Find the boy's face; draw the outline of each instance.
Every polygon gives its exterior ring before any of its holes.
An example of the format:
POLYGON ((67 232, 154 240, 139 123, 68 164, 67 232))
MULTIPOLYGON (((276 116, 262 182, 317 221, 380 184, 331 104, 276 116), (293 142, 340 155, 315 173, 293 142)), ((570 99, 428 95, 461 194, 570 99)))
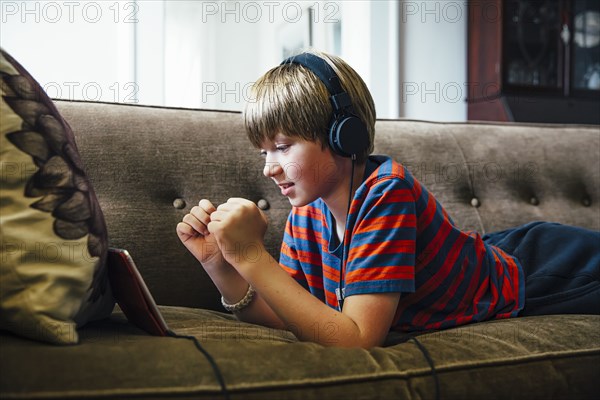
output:
POLYGON ((280 187, 282 194, 288 198, 293 207, 301 207, 321 197, 325 199, 334 193, 340 183, 342 174, 341 170, 342 166, 339 157, 334 156, 328 146, 322 146, 321 143, 308 141, 300 138, 279 134, 272 140, 265 140, 261 145, 261 154, 265 159, 265 166, 263 172, 265 176, 272 179, 280 187))

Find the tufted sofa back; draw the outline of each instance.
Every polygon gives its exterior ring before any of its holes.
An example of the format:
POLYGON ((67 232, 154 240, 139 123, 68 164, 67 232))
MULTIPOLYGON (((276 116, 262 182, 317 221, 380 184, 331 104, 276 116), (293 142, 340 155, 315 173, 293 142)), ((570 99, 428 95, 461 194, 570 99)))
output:
MULTIPOLYGON (((291 207, 273 183, 262 175, 262 158, 246 139, 240 113, 85 102, 56 101, 58 108, 74 130, 79 150, 104 212, 111 246, 125 248, 130 251, 156 300, 160 304, 220 309, 218 293, 201 267, 180 243, 175 233, 175 226, 193 205, 203 198, 208 198, 216 205, 232 197, 245 197, 260 204, 271 221, 265 239, 269 251, 277 258, 285 221, 291 207)), ((389 155, 406 165, 413 173, 442 203, 458 226, 483 233, 499 230, 534 220, 547 220, 600 229, 600 128, 591 126, 470 123, 440 123, 404 120, 378 120, 376 127, 376 153, 389 155)))

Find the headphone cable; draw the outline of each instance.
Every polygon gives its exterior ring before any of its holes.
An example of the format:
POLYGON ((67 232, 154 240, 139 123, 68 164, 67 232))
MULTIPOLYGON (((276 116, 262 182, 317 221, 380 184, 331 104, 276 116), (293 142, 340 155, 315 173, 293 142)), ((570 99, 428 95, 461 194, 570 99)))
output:
POLYGON ((167 332, 168 336, 180 339, 187 339, 192 341, 197 348, 204 356, 212 367, 215 376, 220 386, 222 395, 225 400, 230 400, 230 395, 225 383, 224 379, 220 370, 214 359, 206 349, 201 345, 196 337, 192 336, 178 334, 169 329, 167 332))
POLYGON ((431 371, 431 375, 434 380, 435 388, 435 399, 438 400, 440 399, 440 385, 436 370, 435 365, 428 350, 426 348, 416 337, 412 336, 408 339, 414 341, 418 348, 421 352, 429 365, 431 371))
POLYGON ((350 213, 351 204, 353 196, 353 186, 355 167, 356 158, 356 154, 352 154, 351 161, 352 161, 351 174, 350 185, 349 190, 348 203, 346 217, 347 215, 344 232, 342 240, 342 254, 340 266, 340 277, 338 285, 338 289, 336 291, 336 295, 338 302, 339 311, 342 312, 344 297, 343 280, 344 282, 344 262, 346 250, 346 237, 348 225, 348 221, 350 213))

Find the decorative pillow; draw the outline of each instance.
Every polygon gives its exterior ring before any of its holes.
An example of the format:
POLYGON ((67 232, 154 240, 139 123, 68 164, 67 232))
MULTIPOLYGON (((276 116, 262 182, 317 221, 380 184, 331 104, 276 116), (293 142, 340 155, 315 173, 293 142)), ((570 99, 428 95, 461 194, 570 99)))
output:
POLYGON ((107 280, 106 261, 108 246, 105 222, 92 187, 84 172, 71 129, 59 114, 56 108, 40 86, 9 54, 0 49, 0 281, 0 328, 26 337, 58 344, 73 344, 78 342, 77 328, 92 320, 107 317, 112 311, 115 303, 107 280))

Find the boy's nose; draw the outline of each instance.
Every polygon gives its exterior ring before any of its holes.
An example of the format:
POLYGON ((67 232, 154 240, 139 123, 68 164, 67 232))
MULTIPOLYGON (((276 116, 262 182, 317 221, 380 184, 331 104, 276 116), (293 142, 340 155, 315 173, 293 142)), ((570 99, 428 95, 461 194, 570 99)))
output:
POLYGON ((263 170, 263 174, 268 178, 272 178, 282 174, 283 172, 283 168, 278 164, 280 163, 270 162, 266 162, 263 170))

